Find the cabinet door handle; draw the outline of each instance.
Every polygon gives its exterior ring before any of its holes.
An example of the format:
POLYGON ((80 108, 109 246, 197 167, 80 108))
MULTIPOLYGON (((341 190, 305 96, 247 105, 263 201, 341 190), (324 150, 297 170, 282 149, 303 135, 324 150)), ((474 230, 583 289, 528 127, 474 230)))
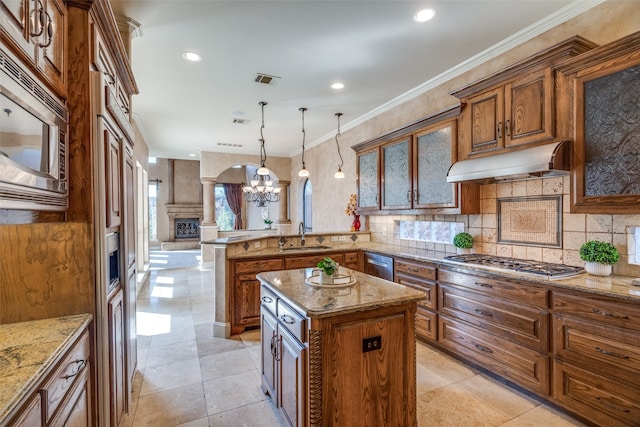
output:
POLYGON ((489 317, 493 317, 493 314, 490 312, 480 309, 475 309, 475 313, 476 312, 482 315, 489 317))
POLYGON ((74 377, 78 375, 85 367, 87 363, 87 361, 86 360, 78 359, 79 360, 75 360, 71 363, 76 365, 75 371, 70 374, 62 376, 62 378, 66 380, 74 377))
POLYGON ((491 284, 479 282, 475 282, 475 286, 476 285, 487 288, 493 288, 493 286, 491 284))
POLYGON ((417 189, 415 189, 414 192, 414 202, 417 203, 419 202, 419 193, 417 189))
POLYGON ((367 263, 381 267, 386 268, 388 267, 387 264, 369 259, 367 259, 367 263))
POLYGON ((505 132, 506 136, 511 136, 510 129, 510 120, 507 120, 505 123, 505 132))
POLYGON ((286 314, 284 314, 280 316, 280 318, 284 323, 289 324, 293 324, 295 323, 295 319, 291 316, 286 314))
POLYGON ((281 344, 282 337, 279 335, 275 337, 275 353, 274 357, 276 361, 281 361, 281 344))
POLYGON ((630 412, 630 410, 626 408, 622 409, 620 408, 616 405, 608 401, 603 399, 600 397, 595 397, 595 401, 596 400, 600 403, 610 408, 621 412, 628 413, 630 412))
POLYGON ((501 139, 502 137, 502 122, 498 122, 496 130, 497 135, 498 139, 501 139))
POLYGON ((263 296, 261 299, 265 304, 269 304, 273 302, 273 299, 271 297, 267 296, 263 296))
POLYGON ((492 352, 494 351, 489 348, 480 344, 474 344, 475 347, 479 350, 483 352, 490 353, 494 353, 492 352))
POLYGON ((595 350, 600 353, 609 356, 611 356, 623 359, 629 359, 629 356, 628 356, 621 354, 616 353, 601 349, 600 347, 595 347, 595 350))
POLYGON ((606 317, 618 319, 627 320, 629 319, 629 316, 623 315, 618 315, 611 313, 598 310, 600 309, 594 308, 593 311, 594 314, 598 314, 602 315, 606 317))

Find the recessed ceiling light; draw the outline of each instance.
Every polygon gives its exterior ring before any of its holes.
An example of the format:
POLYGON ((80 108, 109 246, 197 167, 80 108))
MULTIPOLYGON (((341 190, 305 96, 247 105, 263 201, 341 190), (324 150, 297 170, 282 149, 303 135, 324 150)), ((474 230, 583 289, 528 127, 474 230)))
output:
POLYGON ((194 52, 191 52, 187 51, 182 54, 182 57, 186 60, 192 62, 197 62, 201 60, 202 58, 200 55, 194 52))
POLYGON ((414 15, 413 19, 414 21, 419 23, 426 22, 430 20, 436 15, 436 11, 434 9, 428 8, 430 9, 423 9, 419 11, 414 15))
POLYGON ((330 88, 337 90, 343 89, 346 86, 343 83, 338 82, 331 84, 330 88))
POLYGON ((196 154, 192 153, 190 153, 189 156, 192 157, 196 157, 196 154))

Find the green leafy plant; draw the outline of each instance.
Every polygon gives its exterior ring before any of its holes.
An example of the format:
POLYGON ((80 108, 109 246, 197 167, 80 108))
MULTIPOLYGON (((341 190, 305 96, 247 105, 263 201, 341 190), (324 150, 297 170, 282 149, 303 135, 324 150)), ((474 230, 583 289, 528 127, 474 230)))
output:
POLYGON ((592 240, 585 243, 580 247, 579 254, 581 259, 588 262, 594 262, 607 265, 613 265, 619 261, 619 252, 613 245, 607 242, 595 240, 592 240))
POLYGON ((473 238, 469 233, 465 232, 460 232, 454 236, 453 243, 453 245, 457 248, 469 249, 473 247, 474 240, 473 238))
POLYGON ((317 267, 321 269, 324 273, 330 276, 331 276, 337 271, 338 267, 337 263, 331 258, 329 257, 325 257, 325 258, 317 263, 317 267))
POLYGON ((264 219, 264 223, 268 225, 270 225, 274 222, 272 220, 268 219, 264 219))

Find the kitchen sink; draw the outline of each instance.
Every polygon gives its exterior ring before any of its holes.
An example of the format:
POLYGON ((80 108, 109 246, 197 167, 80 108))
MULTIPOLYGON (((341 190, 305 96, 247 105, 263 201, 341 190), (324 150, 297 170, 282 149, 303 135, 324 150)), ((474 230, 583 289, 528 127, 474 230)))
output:
POLYGON ((332 247, 328 246, 317 245, 315 246, 295 246, 285 247, 281 250, 286 251, 305 251, 316 250, 329 249, 332 247))

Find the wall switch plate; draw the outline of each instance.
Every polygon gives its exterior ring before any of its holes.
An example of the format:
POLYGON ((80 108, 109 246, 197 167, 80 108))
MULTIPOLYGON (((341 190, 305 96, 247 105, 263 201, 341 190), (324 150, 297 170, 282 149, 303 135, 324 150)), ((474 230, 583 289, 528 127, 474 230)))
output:
POLYGON ((382 236, 386 236, 387 234, 387 229, 386 227, 382 227, 382 236))
POLYGON ((339 241, 339 236, 331 236, 331 242, 335 242, 339 241))
POLYGON ((342 236, 344 235, 340 236, 339 237, 339 241, 346 241, 346 236, 342 236))
POLYGON ((381 347, 381 336, 374 336, 376 337, 364 338, 362 341, 362 349, 363 353, 380 349, 381 347))
POLYGON ((254 248, 256 249, 260 248, 261 244, 260 241, 256 241, 254 244, 254 248))

